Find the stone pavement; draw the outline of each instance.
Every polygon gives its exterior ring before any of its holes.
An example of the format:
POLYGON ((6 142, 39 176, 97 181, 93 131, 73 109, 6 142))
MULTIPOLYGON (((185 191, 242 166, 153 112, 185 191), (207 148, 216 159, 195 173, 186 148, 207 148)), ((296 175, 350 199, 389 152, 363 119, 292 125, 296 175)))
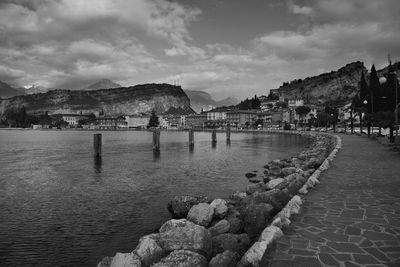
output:
POLYGON ((320 176, 321 183, 312 190, 305 196, 301 213, 291 218, 292 224, 284 230, 284 235, 268 253, 264 255, 262 266, 363 266, 400 266, 400 154, 365 137, 341 135, 343 146, 330 168, 320 176))

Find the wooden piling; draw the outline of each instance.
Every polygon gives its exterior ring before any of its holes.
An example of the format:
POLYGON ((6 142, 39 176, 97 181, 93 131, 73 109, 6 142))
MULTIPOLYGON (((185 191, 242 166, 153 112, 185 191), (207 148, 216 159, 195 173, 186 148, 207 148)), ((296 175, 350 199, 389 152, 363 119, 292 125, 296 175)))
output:
POLYGON ((193 129, 189 129, 189 147, 193 147, 194 145, 194 133, 193 129))
POLYGON ((158 130, 154 130, 153 135, 153 150, 155 151, 159 151, 160 149, 160 131, 158 130))
POLYGON ((217 138, 216 131, 215 129, 213 130, 212 131, 212 143, 216 143, 217 142, 217 138))
POLYGON ((102 134, 98 133, 93 135, 94 139, 93 138, 94 144, 94 157, 100 159, 102 155, 102 134))
POLYGON ((226 138, 227 142, 230 141, 230 133, 231 133, 230 129, 230 125, 229 124, 226 128, 226 138))

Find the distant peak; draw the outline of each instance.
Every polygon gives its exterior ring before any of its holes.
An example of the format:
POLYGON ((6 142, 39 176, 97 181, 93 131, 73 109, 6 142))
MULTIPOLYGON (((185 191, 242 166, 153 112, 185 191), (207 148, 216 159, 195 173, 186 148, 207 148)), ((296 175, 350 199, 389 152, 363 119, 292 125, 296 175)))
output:
POLYGON ((86 90, 92 90, 107 89, 118 88, 122 87, 120 84, 112 82, 111 80, 104 78, 92 84, 85 88, 83 89, 86 90))

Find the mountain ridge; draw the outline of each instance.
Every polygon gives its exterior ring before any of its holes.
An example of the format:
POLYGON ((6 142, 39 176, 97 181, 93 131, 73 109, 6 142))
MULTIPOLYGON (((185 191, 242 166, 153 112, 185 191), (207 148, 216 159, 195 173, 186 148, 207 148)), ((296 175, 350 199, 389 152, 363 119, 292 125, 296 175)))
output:
POLYGON ((210 94, 206 92, 202 91, 194 90, 185 90, 185 92, 188 96, 191 101, 191 106, 196 112, 200 112, 203 108, 210 107, 229 106, 234 105, 239 103, 240 101, 233 97, 228 97, 224 99, 218 101, 214 100, 210 94))
POLYGON ((25 92, 22 88, 15 88, 6 83, 2 81, 0 81, 0 99, 3 98, 10 98, 18 95, 22 95, 26 93, 25 92))
POLYGON ((82 90, 91 90, 108 89, 119 88, 123 87, 123 86, 108 79, 106 79, 104 78, 88 86, 81 89, 82 90))
POLYGON ((358 92, 358 82, 360 81, 361 73, 368 74, 363 62, 357 61, 345 65, 345 66, 338 69, 338 70, 324 73, 303 79, 297 79, 282 84, 279 88, 270 90, 270 94, 276 97, 282 97, 286 99, 303 99, 307 104, 311 104, 319 106, 322 106, 328 103, 340 104, 350 102, 352 97, 358 92))
POLYGON ((60 113, 94 113, 102 110, 109 116, 138 114, 143 113, 150 113, 153 109, 160 115, 172 107, 186 109, 190 109, 190 100, 180 86, 175 86, 167 84, 143 84, 134 86, 111 89, 103 89, 91 91, 77 90, 66 90, 62 89, 52 90, 44 93, 16 96, 12 98, 0 100, 0 117, 4 116, 9 111, 13 109, 20 109, 23 105, 26 109, 27 113, 34 114, 43 114, 47 111, 49 114, 60 113))

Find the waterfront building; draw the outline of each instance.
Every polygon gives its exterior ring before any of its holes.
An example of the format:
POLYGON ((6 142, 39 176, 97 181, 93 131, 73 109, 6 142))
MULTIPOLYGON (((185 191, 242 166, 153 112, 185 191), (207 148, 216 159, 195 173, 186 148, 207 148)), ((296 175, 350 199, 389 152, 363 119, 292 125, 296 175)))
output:
POLYGON ((220 108, 215 108, 209 111, 203 113, 207 114, 207 120, 213 121, 220 120, 226 120, 227 118, 227 112, 233 110, 233 108, 223 107, 218 107, 220 108))
POLYGON ((143 129, 147 128, 150 119, 150 115, 128 115, 130 116, 125 116, 125 120, 127 123, 127 127, 130 128, 139 128, 143 129))
POLYGON ((190 109, 186 109, 178 108, 171 107, 170 109, 163 114, 162 115, 163 124, 162 126, 163 128, 174 129, 179 129, 185 127, 186 121, 186 116, 194 113, 194 111, 190 109))
POLYGON ((207 120, 207 115, 205 114, 190 114, 192 115, 187 115, 185 119, 187 128, 204 128, 204 125, 207 120))
POLYGON ((85 119, 89 118, 87 116, 80 114, 59 114, 64 121, 67 122, 69 126, 77 126, 79 124, 79 120, 85 119))
POLYGON ((101 129, 116 130, 114 129, 120 128, 124 128, 128 127, 128 123, 126 121, 124 116, 120 116, 116 117, 104 117, 96 118, 95 121, 96 128, 101 129))
POLYGON ((236 110, 232 111, 228 111, 226 114, 227 123, 235 127, 242 128, 246 128, 254 123, 257 118, 257 115, 258 111, 254 110, 236 110))
POLYGON ((257 114, 257 120, 262 120, 263 124, 262 126, 265 127, 268 125, 270 125, 272 121, 272 113, 270 112, 262 112, 257 114))

